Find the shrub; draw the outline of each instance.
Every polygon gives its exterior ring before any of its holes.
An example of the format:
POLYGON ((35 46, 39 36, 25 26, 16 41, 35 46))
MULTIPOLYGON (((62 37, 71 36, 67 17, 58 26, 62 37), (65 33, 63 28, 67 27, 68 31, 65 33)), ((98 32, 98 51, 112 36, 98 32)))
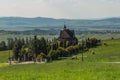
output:
POLYGON ((41 60, 46 58, 46 56, 42 51, 37 57, 37 61, 39 61, 40 63, 41 60))

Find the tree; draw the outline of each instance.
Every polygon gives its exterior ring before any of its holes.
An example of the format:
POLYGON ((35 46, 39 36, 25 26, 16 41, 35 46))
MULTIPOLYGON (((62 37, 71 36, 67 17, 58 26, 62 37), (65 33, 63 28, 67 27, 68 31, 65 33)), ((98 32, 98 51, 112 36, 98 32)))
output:
POLYGON ((70 42, 68 41, 66 41, 66 47, 69 47, 70 46, 70 42))
POLYGON ((54 58, 55 54, 55 50, 50 50, 48 54, 49 59, 52 60, 56 58, 54 58))
POLYGON ((14 45, 15 42, 14 42, 13 38, 8 38, 8 46, 10 50, 13 49, 14 45))
POLYGON ((30 41, 29 50, 29 55, 30 53, 33 58, 35 62, 36 59, 37 54, 38 56, 38 51, 37 40, 38 42, 37 36, 33 36, 35 37, 30 41))
POLYGON ((25 45, 25 41, 23 37, 21 41, 22 45, 25 45))
POLYGON ((10 50, 11 49, 11 45, 10 38, 8 38, 8 49, 10 50))
POLYGON ((82 46, 80 42, 78 43, 79 49, 80 51, 82 47, 82 46))
POLYGON ((5 41, 2 41, 0 44, 0 50, 6 50, 7 49, 5 41))
POLYGON ((37 57, 37 61, 39 61, 40 63, 41 60, 46 58, 46 56, 42 51, 37 57))
POLYGON ((67 57, 68 55, 68 51, 65 49, 61 47, 60 46, 57 50, 59 51, 59 56, 62 57, 67 57))
POLYGON ((26 47, 28 47, 29 43, 28 37, 26 37, 26 43, 25 41, 26 47))
POLYGON ((20 51, 22 46, 20 41, 18 40, 16 40, 13 48, 13 55, 16 61, 17 59, 18 61, 20 51))
POLYGON ((43 38, 45 37, 41 37, 40 42, 40 48, 41 52, 45 53, 46 55, 47 53, 47 44, 45 39, 43 38))
POLYGON ((61 42, 59 41, 57 43, 59 48, 60 46, 61 48, 61 42))
POLYGON ((22 46, 22 47, 19 53, 20 61, 22 58, 25 62, 26 58, 26 53, 25 46, 22 46))
POLYGON ((58 46, 58 43, 55 42, 51 44, 51 48, 54 50, 57 50, 58 46))

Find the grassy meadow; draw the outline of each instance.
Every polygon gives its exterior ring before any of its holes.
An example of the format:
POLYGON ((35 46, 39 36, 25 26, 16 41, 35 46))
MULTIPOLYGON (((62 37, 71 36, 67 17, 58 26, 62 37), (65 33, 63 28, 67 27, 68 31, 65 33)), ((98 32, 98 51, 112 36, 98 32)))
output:
POLYGON ((112 62, 120 62, 120 40, 105 40, 107 41, 102 41, 102 45, 94 48, 92 48, 87 52, 84 53, 84 60, 82 63, 81 58, 81 53, 78 54, 78 60, 73 60, 70 58, 62 60, 54 61, 49 63, 33 64, 19 64, 11 65, 5 64, 7 60, 6 59, 8 55, 8 51, 1 51, 0 54, 0 80, 120 80, 120 63, 109 63, 112 62), (106 42, 107 46, 103 45, 104 42, 105 44, 106 42), (92 52, 95 52, 95 55, 92 54, 92 52))
MULTIPOLYGON (((9 50, 5 50, 7 51, 0 51, 0 63, 7 63, 8 62, 9 52, 9 50)), ((11 55, 12 53, 12 51, 10 51, 11 55)))

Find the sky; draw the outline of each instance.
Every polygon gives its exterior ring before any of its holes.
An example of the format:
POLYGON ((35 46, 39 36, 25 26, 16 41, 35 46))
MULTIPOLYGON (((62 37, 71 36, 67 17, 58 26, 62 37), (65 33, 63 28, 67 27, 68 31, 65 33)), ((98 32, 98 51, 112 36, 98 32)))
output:
POLYGON ((11 16, 18 17, 44 17, 57 18, 61 18, 78 19, 88 19, 101 18, 116 17, 120 17, 120 0, 0 0, 0 17, 13 17, 11 16))

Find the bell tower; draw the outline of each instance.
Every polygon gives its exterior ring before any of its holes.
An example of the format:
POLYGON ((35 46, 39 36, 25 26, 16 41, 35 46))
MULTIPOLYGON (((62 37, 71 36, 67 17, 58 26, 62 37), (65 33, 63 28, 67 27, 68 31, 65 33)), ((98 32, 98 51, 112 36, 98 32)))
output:
POLYGON ((64 27, 63 30, 66 30, 66 25, 64 23, 64 27))

